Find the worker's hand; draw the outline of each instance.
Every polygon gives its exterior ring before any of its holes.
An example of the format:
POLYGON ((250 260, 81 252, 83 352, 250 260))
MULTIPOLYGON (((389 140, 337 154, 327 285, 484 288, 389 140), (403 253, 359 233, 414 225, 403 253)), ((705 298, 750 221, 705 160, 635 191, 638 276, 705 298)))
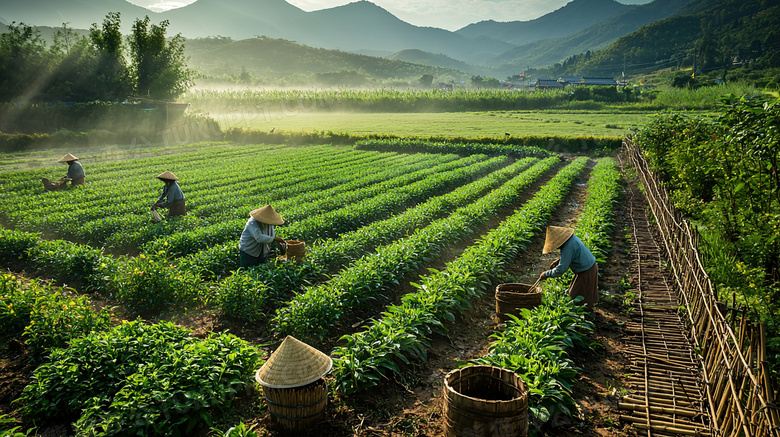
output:
POLYGON ((550 270, 553 269, 559 265, 560 261, 560 259, 557 259, 551 263, 549 267, 550 270))
POLYGON ((540 275, 539 280, 541 281, 547 279, 546 272, 542 272, 540 275))
POLYGON ((275 242, 280 243, 286 243, 286 241, 280 237, 276 236, 275 235, 274 240, 275 242))

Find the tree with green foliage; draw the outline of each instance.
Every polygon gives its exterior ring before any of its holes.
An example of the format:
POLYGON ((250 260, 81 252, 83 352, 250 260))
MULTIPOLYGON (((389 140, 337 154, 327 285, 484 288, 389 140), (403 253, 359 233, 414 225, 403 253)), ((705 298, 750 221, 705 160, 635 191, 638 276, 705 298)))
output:
POLYGON ((8 31, 0 35, 0 101, 20 100, 24 101, 39 100, 44 89, 45 89, 50 71, 50 64, 45 42, 41 38, 39 31, 22 23, 18 25, 14 22, 8 26, 8 31))
MULTIPOLYGON (((780 100, 757 97, 728 95, 723 100, 723 106, 718 117, 692 116, 676 113, 663 115, 639 130, 634 140, 643 150, 666 183, 674 205, 702 225, 706 241, 715 241, 706 257, 708 271, 719 291, 720 300, 728 300, 735 293, 740 304, 745 304, 754 309, 758 317, 775 328, 780 325, 780 206, 780 135, 777 128, 780 123, 780 100)), ((775 349, 780 351, 780 337, 777 337, 775 349)))
POLYGON ((132 89, 129 72, 125 59, 123 39, 121 32, 120 13, 109 13, 105 18, 101 28, 94 23, 90 30, 90 39, 97 58, 97 63, 94 73, 94 88, 100 100, 118 100, 126 98, 132 89))
POLYGON ((144 19, 135 20, 129 40, 132 61, 131 70, 135 83, 135 89, 138 96, 156 99, 171 100, 182 94, 193 84, 194 72, 186 67, 184 52, 184 38, 179 34, 168 40, 165 35, 170 22, 163 20, 159 25, 151 24, 148 15, 144 19))
POLYGON ((419 78, 418 83, 423 87, 431 87, 434 78, 432 74, 426 73, 419 78))

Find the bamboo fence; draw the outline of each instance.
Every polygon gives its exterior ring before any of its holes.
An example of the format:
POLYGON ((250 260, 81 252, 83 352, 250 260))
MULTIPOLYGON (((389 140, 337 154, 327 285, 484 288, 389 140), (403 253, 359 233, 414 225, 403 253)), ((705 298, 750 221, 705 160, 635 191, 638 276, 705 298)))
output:
POLYGON ((679 299, 684 303, 692 341, 701 353, 702 370, 713 428, 719 436, 730 437, 780 437, 780 417, 776 405, 777 397, 765 355, 765 338, 763 324, 751 322, 743 312, 718 301, 716 293, 701 261, 698 249, 700 234, 673 208, 666 191, 656 174, 651 171, 641 151, 628 139, 623 145, 638 175, 659 230, 679 294, 679 299))

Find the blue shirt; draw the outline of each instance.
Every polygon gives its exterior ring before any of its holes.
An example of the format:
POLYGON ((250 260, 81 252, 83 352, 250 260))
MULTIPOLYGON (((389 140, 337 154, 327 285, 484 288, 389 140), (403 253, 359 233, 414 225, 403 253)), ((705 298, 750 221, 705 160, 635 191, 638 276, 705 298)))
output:
POLYGON ((274 241, 275 233, 275 229, 273 225, 261 223, 250 217, 245 226, 242 232, 239 243, 239 250, 257 258, 263 255, 267 255, 270 251, 269 245, 274 241))
POLYGON ((560 277, 570 268, 576 274, 582 273, 590 269, 594 265, 596 261, 595 257, 584 244, 576 235, 572 235, 561 247, 561 255, 559 264, 555 268, 545 272, 545 277, 560 277))
POLYGON ((182 191, 179 185, 175 181, 169 182, 171 183, 166 183, 161 194, 156 203, 161 203, 161 206, 167 208, 171 206, 175 201, 180 200, 184 200, 184 196, 182 191), (160 201, 165 198, 168 199, 164 202, 160 201))
POLYGON ((74 161, 69 166, 66 177, 76 180, 76 179, 80 179, 85 177, 85 175, 82 164, 78 161, 74 161))

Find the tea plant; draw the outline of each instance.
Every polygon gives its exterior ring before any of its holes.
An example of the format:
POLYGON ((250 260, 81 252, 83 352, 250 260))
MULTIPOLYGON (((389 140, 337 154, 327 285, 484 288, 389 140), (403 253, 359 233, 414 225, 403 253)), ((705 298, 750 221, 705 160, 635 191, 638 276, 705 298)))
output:
POLYGON ((70 290, 62 290, 34 280, 26 284, 13 275, 0 274, 0 330, 13 337, 22 338, 35 358, 41 358, 50 348, 66 346, 72 339, 107 329, 110 325, 110 313, 106 310, 96 311, 86 297, 76 295, 70 290))
POLYGON ((195 428, 210 425, 213 416, 229 409, 233 398, 251 383, 251 375, 260 363, 257 350, 231 334, 215 335, 206 339, 195 339, 190 332, 167 322, 149 326, 140 321, 123 324, 109 331, 97 333, 72 341, 69 347, 53 350, 49 361, 39 366, 19 400, 23 414, 34 422, 45 420, 73 420, 78 435, 190 435, 195 428))
POLYGON ((140 313, 146 313, 176 306, 180 307, 195 304, 203 297, 204 286, 197 271, 179 269, 172 265, 164 251, 148 256, 142 254, 137 257, 126 259, 113 280, 116 285, 116 298, 123 302, 140 313))

